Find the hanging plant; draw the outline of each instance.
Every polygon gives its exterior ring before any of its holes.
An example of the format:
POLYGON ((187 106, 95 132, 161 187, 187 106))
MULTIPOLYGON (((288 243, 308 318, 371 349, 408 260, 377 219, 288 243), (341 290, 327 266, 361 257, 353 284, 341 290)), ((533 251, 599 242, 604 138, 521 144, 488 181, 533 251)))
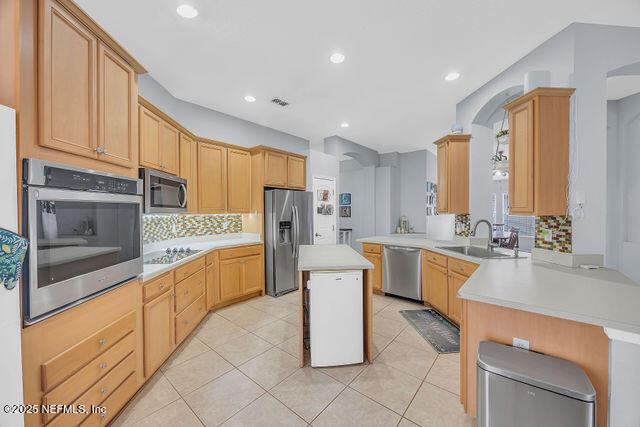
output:
POLYGON ((504 130, 500 130, 495 136, 497 140, 498 139, 502 137, 510 135, 509 134, 509 130, 507 129, 502 129, 504 130))

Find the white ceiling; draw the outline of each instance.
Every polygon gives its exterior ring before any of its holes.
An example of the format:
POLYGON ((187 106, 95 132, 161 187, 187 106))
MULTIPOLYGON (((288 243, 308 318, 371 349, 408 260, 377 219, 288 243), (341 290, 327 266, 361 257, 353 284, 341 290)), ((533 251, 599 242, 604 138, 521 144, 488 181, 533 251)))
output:
POLYGON ((153 77, 169 90, 175 97, 315 141, 331 135, 338 135, 382 152, 415 150, 431 147, 431 142, 446 132, 455 119, 455 104, 541 43, 571 23, 582 22, 638 26, 640 14, 640 2, 636 0, 615 0, 615 7, 603 0, 457 0, 321 0, 75 0, 85 10, 144 65, 153 77), (199 11, 199 16, 191 20, 182 19, 174 12, 181 3, 193 4, 199 11), (327 61, 333 51, 342 51, 347 58, 338 66, 327 61), (461 72, 461 79, 445 83, 444 76, 454 70, 461 72), (269 102, 275 96, 292 103, 285 109, 269 102), (243 100, 246 94, 253 94, 258 100, 251 105, 243 100), (342 121, 350 122, 350 128, 340 128, 342 121))

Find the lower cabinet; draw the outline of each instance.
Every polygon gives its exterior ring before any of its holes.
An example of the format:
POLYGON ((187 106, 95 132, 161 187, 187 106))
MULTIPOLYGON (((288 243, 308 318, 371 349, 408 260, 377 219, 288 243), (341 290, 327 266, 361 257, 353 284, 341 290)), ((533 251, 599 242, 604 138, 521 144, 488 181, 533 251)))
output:
POLYGON ((207 310, 211 310, 215 306, 220 303, 220 288, 219 253, 216 251, 206 255, 206 300, 207 310))
POLYGON ((220 255, 219 267, 220 273, 220 302, 224 303, 249 294, 263 291, 264 287, 264 273, 262 244, 261 245, 221 250, 220 255))
POLYGON ((372 263, 374 267, 372 273, 372 288, 375 293, 383 293, 383 281, 382 276, 383 272, 382 261, 383 252, 382 249, 382 245, 378 244, 367 243, 363 243, 363 255, 368 261, 372 263))
POLYGON ((162 294, 151 301, 144 304, 143 312, 144 332, 144 348, 145 376, 148 378, 153 374, 173 351, 175 347, 175 342, 173 325, 174 313, 174 290, 172 285, 162 294))
POLYGON ((423 276, 423 288, 426 288, 425 297, 425 301, 441 313, 448 316, 448 300, 449 296, 448 285, 448 273, 446 268, 428 261, 424 263, 423 276))
POLYGON ((449 291, 448 302, 448 317, 456 323, 460 324, 462 320, 462 300, 457 297, 458 290, 462 287, 468 278, 468 277, 453 272, 449 274, 448 284, 449 291))

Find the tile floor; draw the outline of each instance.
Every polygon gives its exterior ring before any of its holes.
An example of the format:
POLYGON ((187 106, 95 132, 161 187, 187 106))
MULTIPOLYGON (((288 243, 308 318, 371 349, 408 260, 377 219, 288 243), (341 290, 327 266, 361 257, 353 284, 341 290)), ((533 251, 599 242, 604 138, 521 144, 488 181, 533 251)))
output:
POLYGON ((416 304, 386 296, 374 295, 374 363, 341 367, 318 369, 298 367, 297 291, 277 299, 266 296, 257 298, 219 310, 210 314, 139 392, 114 422, 113 426, 308 426, 374 426, 472 426, 473 420, 464 414, 459 401, 459 354, 440 355, 399 315, 399 310, 421 308, 416 304))

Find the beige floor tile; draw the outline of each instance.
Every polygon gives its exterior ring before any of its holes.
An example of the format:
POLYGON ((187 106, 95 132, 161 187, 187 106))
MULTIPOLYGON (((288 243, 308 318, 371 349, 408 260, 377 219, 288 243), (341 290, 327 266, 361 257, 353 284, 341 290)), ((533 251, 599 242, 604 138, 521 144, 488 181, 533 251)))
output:
POLYGON ((377 313, 392 303, 392 302, 389 298, 382 296, 374 295, 373 302, 373 313, 377 313))
POLYGON ((459 401, 459 397, 435 386, 425 382, 421 387, 405 414, 406 418, 424 427, 437 426, 473 426, 473 419, 464 414, 463 408, 459 401))
POLYGON ((165 376, 179 393, 183 396, 195 390, 210 381, 233 369, 233 366, 214 351, 210 350, 166 371, 165 376))
POLYGON ((398 427, 418 427, 418 425, 409 420, 405 418, 402 418, 402 419, 398 425, 398 427))
POLYGON ((173 402, 181 398, 180 396, 170 383, 160 371, 147 381, 147 382, 113 423, 114 426, 129 425, 140 420, 156 411, 173 402))
POLYGON ((352 382, 366 367, 368 363, 364 362, 366 363, 359 364, 340 366, 324 368, 321 368, 322 372, 326 373, 335 379, 346 385, 352 382))
POLYGON ((425 306, 421 303, 408 300, 406 300, 399 298, 394 298, 392 304, 399 308, 401 310, 420 310, 425 309, 425 306))
POLYGON ((376 359, 376 363, 381 362, 394 367, 404 372, 423 380, 438 356, 430 352, 428 352, 394 341, 387 346, 376 359))
POLYGON ((297 359, 279 348, 274 347, 264 353, 250 360, 238 368, 240 370, 266 390, 269 390, 294 372, 299 368, 297 359))
POLYGON ((198 326, 199 329, 213 327, 225 322, 228 322, 228 320, 219 315, 215 313, 209 313, 201 322, 198 326))
POLYGON ((201 341, 211 348, 224 343, 232 339, 239 337, 248 333, 248 330, 243 329, 229 321, 226 320, 218 325, 213 327, 203 328, 199 330, 194 335, 201 341))
POLYGON ((410 325, 402 331, 395 339, 396 342, 399 342, 421 350, 429 352, 435 355, 438 355, 438 353, 425 338, 424 338, 410 325))
POLYGON ((312 425, 320 427, 324 426, 328 427, 351 426, 355 425, 370 426, 386 426, 395 427, 398 423, 401 417, 397 414, 348 387, 313 421, 312 425))
POLYGON ((313 368, 307 367, 299 370, 271 390, 271 394, 293 411, 308 422, 310 422, 344 389, 344 385, 327 375, 313 368))
POLYGON ((450 354, 440 354, 437 359, 426 378, 426 381, 432 384, 436 385, 457 395, 460 393, 460 360, 459 353, 452 353, 450 354))
POLYGON ((408 326, 407 321, 403 322, 383 317, 376 313, 373 317, 374 326, 373 324, 373 332, 379 335, 382 335, 393 339, 408 326))
POLYGON ((405 309, 395 304, 390 304, 383 309, 377 312, 376 315, 379 316, 390 319, 400 322, 406 322, 406 321, 399 311, 405 309))
POLYGON ((393 340, 390 338, 377 334, 373 333, 373 358, 375 359, 393 340))
POLYGON ((246 305, 229 311, 221 312, 219 314, 236 325, 249 331, 253 331, 274 321, 278 318, 268 314, 249 305, 246 305))
POLYGON ((296 306, 282 300, 269 297, 271 299, 264 300, 254 304, 251 306, 266 313, 279 318, 282 318, 296 312, 296 306))
POLYGON ((233 415, 262 395, 265 391, 235 368, 234 369, 190 394, 185 397, 185 401, 198 417, 202 421, 208 426, 216 426, 221 424, 233 415))
POLYGON ((298 333, 298 328, 282 320, 276 320, 276 321, 268 324, 254 331, 255 334, 274 345, 279 344, 294 336, 298 333))
POLYGON ((194 336, 192 336, 183 342, 178 349, 176 349, 166 362, 162 365, 161 370, 164 372, 170 368, 174 367, 210 350, 211 349, 194 336))
POLYGON ((300 427, 308 425, 305 421, 293 412, 272 396, 266 393, 236 414, 222 425, 226 427, 258 427, 262 426, 267 427, 276 427, 280 426, 287 427, 300 427))
POLYGON ((376 361, 365 369, 349 386, 399 414, 401 414, 405 411, 421 384, 420 380, 397 369, 385 364, 376 361))
POLYGON ((228 341, 222 344, 213 347, 215 351, 235 366, 238 366, 242 364, 272 347, 270 343, 253 334, 246 334, 228 341))
POLYGON ((298 310, 297 307, 296 307, 294 312, 285 317, 282 318, 282 320, 295 326, 295 327, 299 327, 300 321, 300 315, 298 310))
POLYGON ((285 351, 297 359, 299 356, 299 335, 295 335, 282 343, 278 345, 279 348, 285 351))
POLYGON ((136 427, 173 427, 177 426, 184 427, 200 427, 203 425, 196 416, 182 399, 180 399, 170 404, 137 422, 133 425, 136 427))
POLYGON ((300 300, 300 295, 299 291, 295 291, 283 295, 278 298, 278 299, 297 306, 299 304, 300 300))

